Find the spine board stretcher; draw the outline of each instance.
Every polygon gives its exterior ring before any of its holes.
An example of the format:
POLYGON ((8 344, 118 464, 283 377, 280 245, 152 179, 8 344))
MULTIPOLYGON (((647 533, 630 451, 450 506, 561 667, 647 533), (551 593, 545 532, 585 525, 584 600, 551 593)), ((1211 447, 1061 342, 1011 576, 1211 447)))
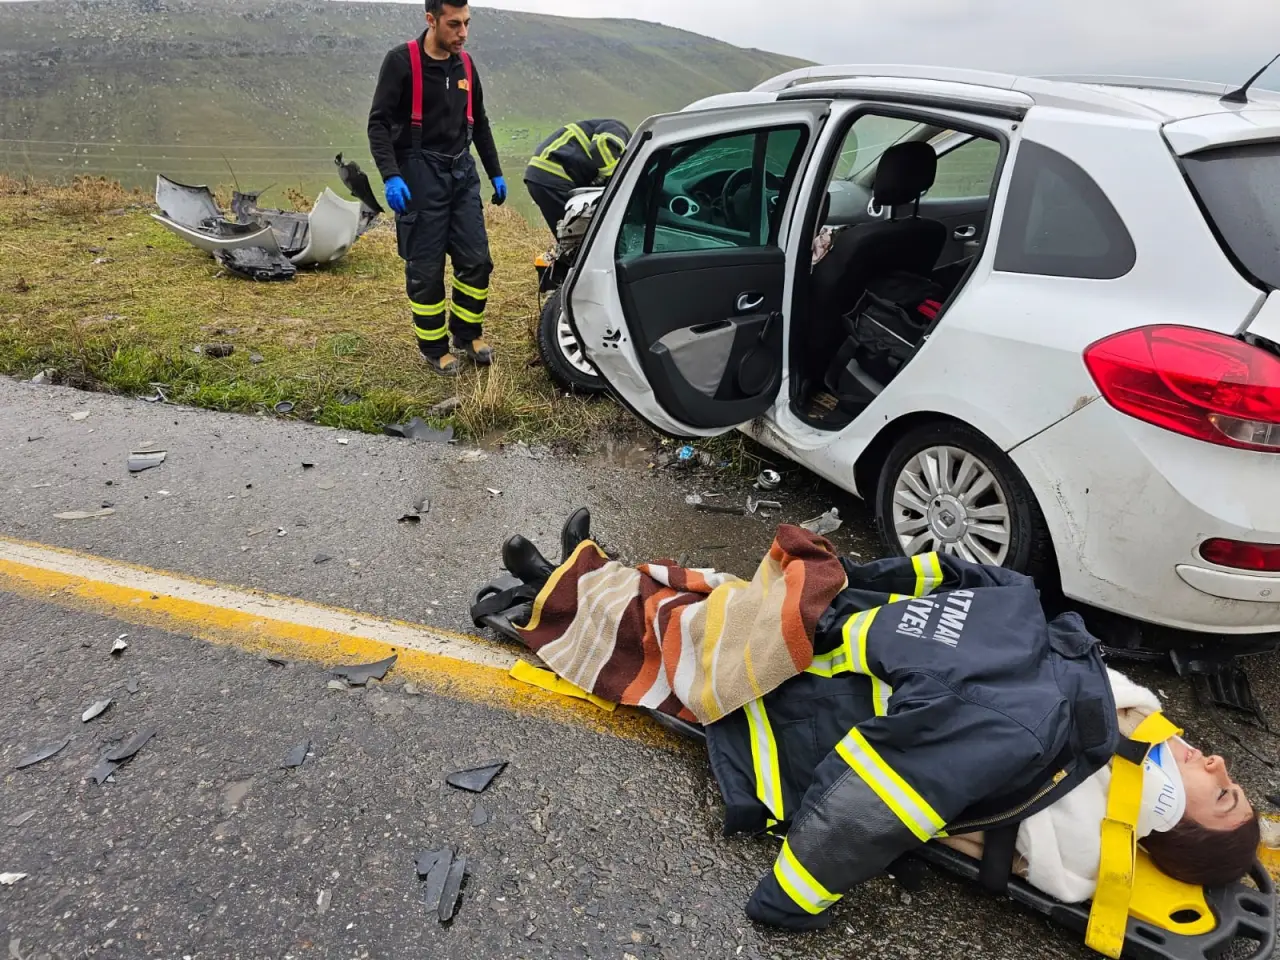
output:
MULTIPOLYGON (((1248 877, 1252 884, 1241 881, 1222 888, 1203 888, 1175 881, 1159 871, 1140 848, 1133 865, 1133 884, 1121 960, 1216 960, 1229 956, 1231 960, 1268 960, 1276 949, 1276 900, 1274 879, 1261 862, 1255 860, 1248 877), (1257 945, 1243 948, 1246 941, 1257 945)), ((511 621, 529 617, 536 590, 514 577, 502 576, 476 593, 472 599, 472 621, 523 647, 523 640, 511 621)), ((1090 924, 1092 902, 1068 904, 1044 893, 1016 876, 1010 877, 1002 892, 1014 902, 1056 922, 1084 940, 1090 924)), ((982 887, 982 862, 952 848, 931 841, 908 855, 982 887)), ((673 733, 705 743, 702 727, 651 709, 637 707, 673 733)))

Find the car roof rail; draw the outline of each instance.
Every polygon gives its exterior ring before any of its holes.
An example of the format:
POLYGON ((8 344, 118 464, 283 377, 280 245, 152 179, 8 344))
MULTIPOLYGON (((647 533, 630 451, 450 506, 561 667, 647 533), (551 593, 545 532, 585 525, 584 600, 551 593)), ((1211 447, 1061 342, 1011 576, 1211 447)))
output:
POLYGON ((849 64, 802 68, 784 73, 763 82, 753 88, 753 92, 780 92, 807 82, 868 77, 915 79, 963 83, 1006 89, 1011 89, 1019 78, 1009 74, 959 68, 902 64, 849 64))
MULTIPOLYGON (((1219 97, 1234 89, 1238 85, 1205 81, 1121 75, 1044 75, 1033 78, 1043 81, 1154 90, 1207 95, 1219 97)), ((1251 86, 1249 93, 1251 99, 1271 103, 1280 102, 1280 92, 1251 86)))

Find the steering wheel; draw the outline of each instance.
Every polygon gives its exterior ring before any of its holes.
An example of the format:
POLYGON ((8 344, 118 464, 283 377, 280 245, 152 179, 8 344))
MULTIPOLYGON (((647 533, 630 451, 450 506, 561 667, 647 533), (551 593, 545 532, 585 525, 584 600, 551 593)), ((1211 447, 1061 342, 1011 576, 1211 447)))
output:
POLYGON ((734 209, 732 203, 732 197, 739 187, 737 181, 745 176, 749 182, 753 170, 749 167, 739 169, 730 174, 723 185, 721 197, 721 207, 724 212, 726 226, 735 229, 749 229, 750 224, 740 225, 734 222, 734 209))

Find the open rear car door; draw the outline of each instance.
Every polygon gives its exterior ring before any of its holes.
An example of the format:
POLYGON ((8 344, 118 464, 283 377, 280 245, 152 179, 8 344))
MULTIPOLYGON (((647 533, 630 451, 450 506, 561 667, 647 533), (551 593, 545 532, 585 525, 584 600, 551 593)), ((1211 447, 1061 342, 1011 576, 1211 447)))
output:
POLYGON ((625 404, 659 431, 680 437, 722 434, 767 412, 775 404, 784 374, 784 320, 795 256, 809 254, 810 244, 787 241, 798 185, 829 109, 827 101, 794 101, 739 107, 710 114, 694 112, 664 116, 649 121, 637 133, 594 222, 564 297, 570 322, 589 359, 625 404))

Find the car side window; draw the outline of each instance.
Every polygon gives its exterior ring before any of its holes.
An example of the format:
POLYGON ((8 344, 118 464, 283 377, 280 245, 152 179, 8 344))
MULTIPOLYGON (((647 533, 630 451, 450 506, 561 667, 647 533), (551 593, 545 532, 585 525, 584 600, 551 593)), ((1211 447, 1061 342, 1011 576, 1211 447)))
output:
POLYGON ((1016 158, 993 267, 996 271, 1091 279, 1114 279, 1126 275, 1136 263, 1136 250, 1125 224, 1101 188, 1080 166, 1051 148, 1024 140, 1016 158))
POLYGON ((687 252, 723 248, 753 248, 776 244, 783 210, 793 185, 808 134, 807 128, 794 126, 724 135, 681 144, 659 151, 650 159, 629 200, 615 254, 620 261, 651 253, 687 252))
POLYGON ((975 138, 939 156, 934 186, 927 192, 926 197, 937 200, 952 199, 974 199, 988 197, 1000 159, 1001 147, 997 141, 979 137, 975 138))

